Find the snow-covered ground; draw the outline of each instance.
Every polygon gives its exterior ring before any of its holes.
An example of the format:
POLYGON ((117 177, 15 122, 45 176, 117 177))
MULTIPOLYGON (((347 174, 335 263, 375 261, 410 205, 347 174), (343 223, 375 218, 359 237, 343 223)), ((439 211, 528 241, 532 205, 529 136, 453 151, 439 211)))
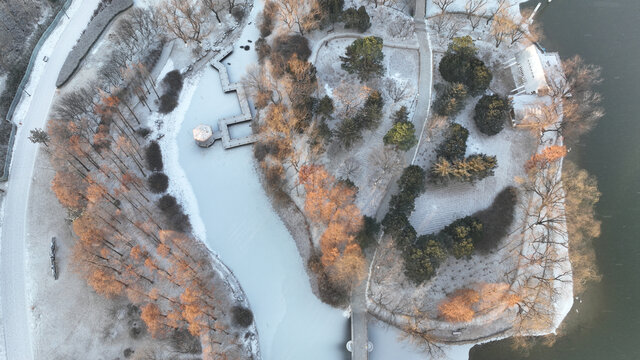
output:
MULTIPOLYGON (((327 167, 337 178, 345 177, 345 162, 358 163, 358 169, 348 176, 359 188, 356 204, 365 215, 374 216, 379 205, 385 195, 385 190, 393 174, 384 174, 383 178, 379 169, 373 165, 374 159, 378 153, 384 151, 383 137, 392 125, 391 115, 402 106, 407 106, 410 120, 415 109, 415 102, 417 91, 418 54, 417 50, 385 47, 383 49, 386 73, 383 79, 377 86, 381 89, 385 102, 381 123, 375 130, 363 132, 363 140, 355 145, 352 150, 345 151, 330 151, 326 159, 327 167), (387 81, 395 82, 400 86, 406 86, 406 93, 400 101, 394 103, 385 91, 383 83, 387 81)), ((319 88, 327 93, 332 93, 336 106, 336 114, 342 113, 345 107, 342 99, 349 97, 353 91, 364 91, 356 84, 361 84, 355 75, 350 75, 341 69, 339 56, 344 54, 346 47, 352 43, 354 38, 332 40, 318 50, 316 63, 319 88)), ((331 128, 338 127, 340 117, 328 123, 331 128)), ((364 92, 358 106, 362 105, 366 96, 364 92)), ((408 46, 414 45, 409 41, 408 46)))

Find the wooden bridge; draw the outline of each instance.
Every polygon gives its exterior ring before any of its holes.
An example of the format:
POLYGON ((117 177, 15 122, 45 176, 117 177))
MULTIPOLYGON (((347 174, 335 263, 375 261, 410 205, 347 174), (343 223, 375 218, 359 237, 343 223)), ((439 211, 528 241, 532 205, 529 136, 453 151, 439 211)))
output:
POLYGON ((229 76, 226 66, 221 61, 232 53, 233 49, 231 46, 221 51, 211 62, 211 66, 219 72, 222 88, 225 93, 232 92, 236 92, 237 97, 241 108, 241 114, 221 119, 218 122, 218 131, 214 132, 214 139, 222 139, 223 147, 226 149, 251 144, 257 141, 257 135, 254 134, 238 138, 231 138, 229 130, 229 126, 246 122, 251 121, 252 117, 247 96, 244 87, 240 82, 230 83, 229 76))

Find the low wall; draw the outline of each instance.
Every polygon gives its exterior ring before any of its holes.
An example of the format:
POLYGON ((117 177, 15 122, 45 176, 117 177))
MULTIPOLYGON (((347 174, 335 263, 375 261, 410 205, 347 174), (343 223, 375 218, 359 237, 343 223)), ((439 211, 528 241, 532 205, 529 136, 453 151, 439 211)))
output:
POLYGON ((114 0, 95 16, 90 22, 85 31, 81 36, 77 43, 68 55, 58 76, 56 83, 56 87, 61 87, 71 78, 78 68, 80 64, 91 48, 114 18, 119 14, 133 6, 133 0, 114 0))

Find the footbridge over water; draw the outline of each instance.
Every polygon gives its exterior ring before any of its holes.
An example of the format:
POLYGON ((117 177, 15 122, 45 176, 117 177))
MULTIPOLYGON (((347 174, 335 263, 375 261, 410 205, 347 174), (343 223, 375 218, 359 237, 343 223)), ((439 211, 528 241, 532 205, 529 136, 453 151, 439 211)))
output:
POLYGON ((368 353, 373 350, 373 345, 368 339, 367 319, 366 300, 366 280, 364 280, 354 290, 351 301, 351 312, 350 316, 351 320, 351 339, 347 344, 347 348, 351 353, 352 360, 368 360, 368 353))

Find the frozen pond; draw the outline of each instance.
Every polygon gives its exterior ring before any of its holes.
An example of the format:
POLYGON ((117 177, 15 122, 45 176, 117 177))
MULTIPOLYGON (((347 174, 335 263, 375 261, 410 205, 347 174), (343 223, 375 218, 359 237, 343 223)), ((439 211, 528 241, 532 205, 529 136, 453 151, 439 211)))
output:
POLYGON ((256 319, 262 355, 265 360, 304 359, 344 359, 344 344, 348 338, 345 325, 348 320, 341 312, 322 303, 313 295, 301 260, 293 240, 272 208, 253 168, 252 147, 244 147, 224 151, 219 140, 209 149, 198 148, 193 142, 191 129, 204 120, 201 114, 210 119, 240 113, 234 95, 231 101, 211 101, 213 79, 217 80, 217 72, 208 68, 195 93, 178 136, 179 151, 179 161, 198 199, 199 213, 205 225, 208 244, 233 271, 246 292, 256 319))
MULTIPOLYGON (((194 144, 191 131, 197 124, 206 123, 216 128, 219 118, 240 114, 240 110, 235 93, 226 94, 222 92, 217 71, 207 66, 198 82, 176 139, 179 151, 178 160, 197 198, 197 207, 207 235, 206 240, 210 248, 219 254, 222 260, 235 274, 247 295, 256 320, 262 358, 266 360, 318 360, 349 359, 350 355, 344 347, 350 336, 349 322, 344 313, 320 302, 312 293, 303 264, 293 240, 284 225, 273 210, 254 169, 252 150, 250 146, 225 151, 218 140, 211 148, 201 149, 194 144)), ((371 354, 371 360, 385 360, 394 359, 415 360, 427 358, 413 347, 397 340, 398 331, 371 324, 370 329, 376 350, 371 354)), ((231 81, 239 81, 247 66, 257 61, 254 45, 259 33, 253 24, 245 29, 239 42, 234 45, 234 52, 222 62, 228 66, 231 81), (250 51, 241 50, 240 45, 250 45, 250 51)), ((231 127, 232 137, 244 136, 250 132, 249 124, 231 127)), ((262 5, 257 3, 252 14, 252 20, 262 5)))

